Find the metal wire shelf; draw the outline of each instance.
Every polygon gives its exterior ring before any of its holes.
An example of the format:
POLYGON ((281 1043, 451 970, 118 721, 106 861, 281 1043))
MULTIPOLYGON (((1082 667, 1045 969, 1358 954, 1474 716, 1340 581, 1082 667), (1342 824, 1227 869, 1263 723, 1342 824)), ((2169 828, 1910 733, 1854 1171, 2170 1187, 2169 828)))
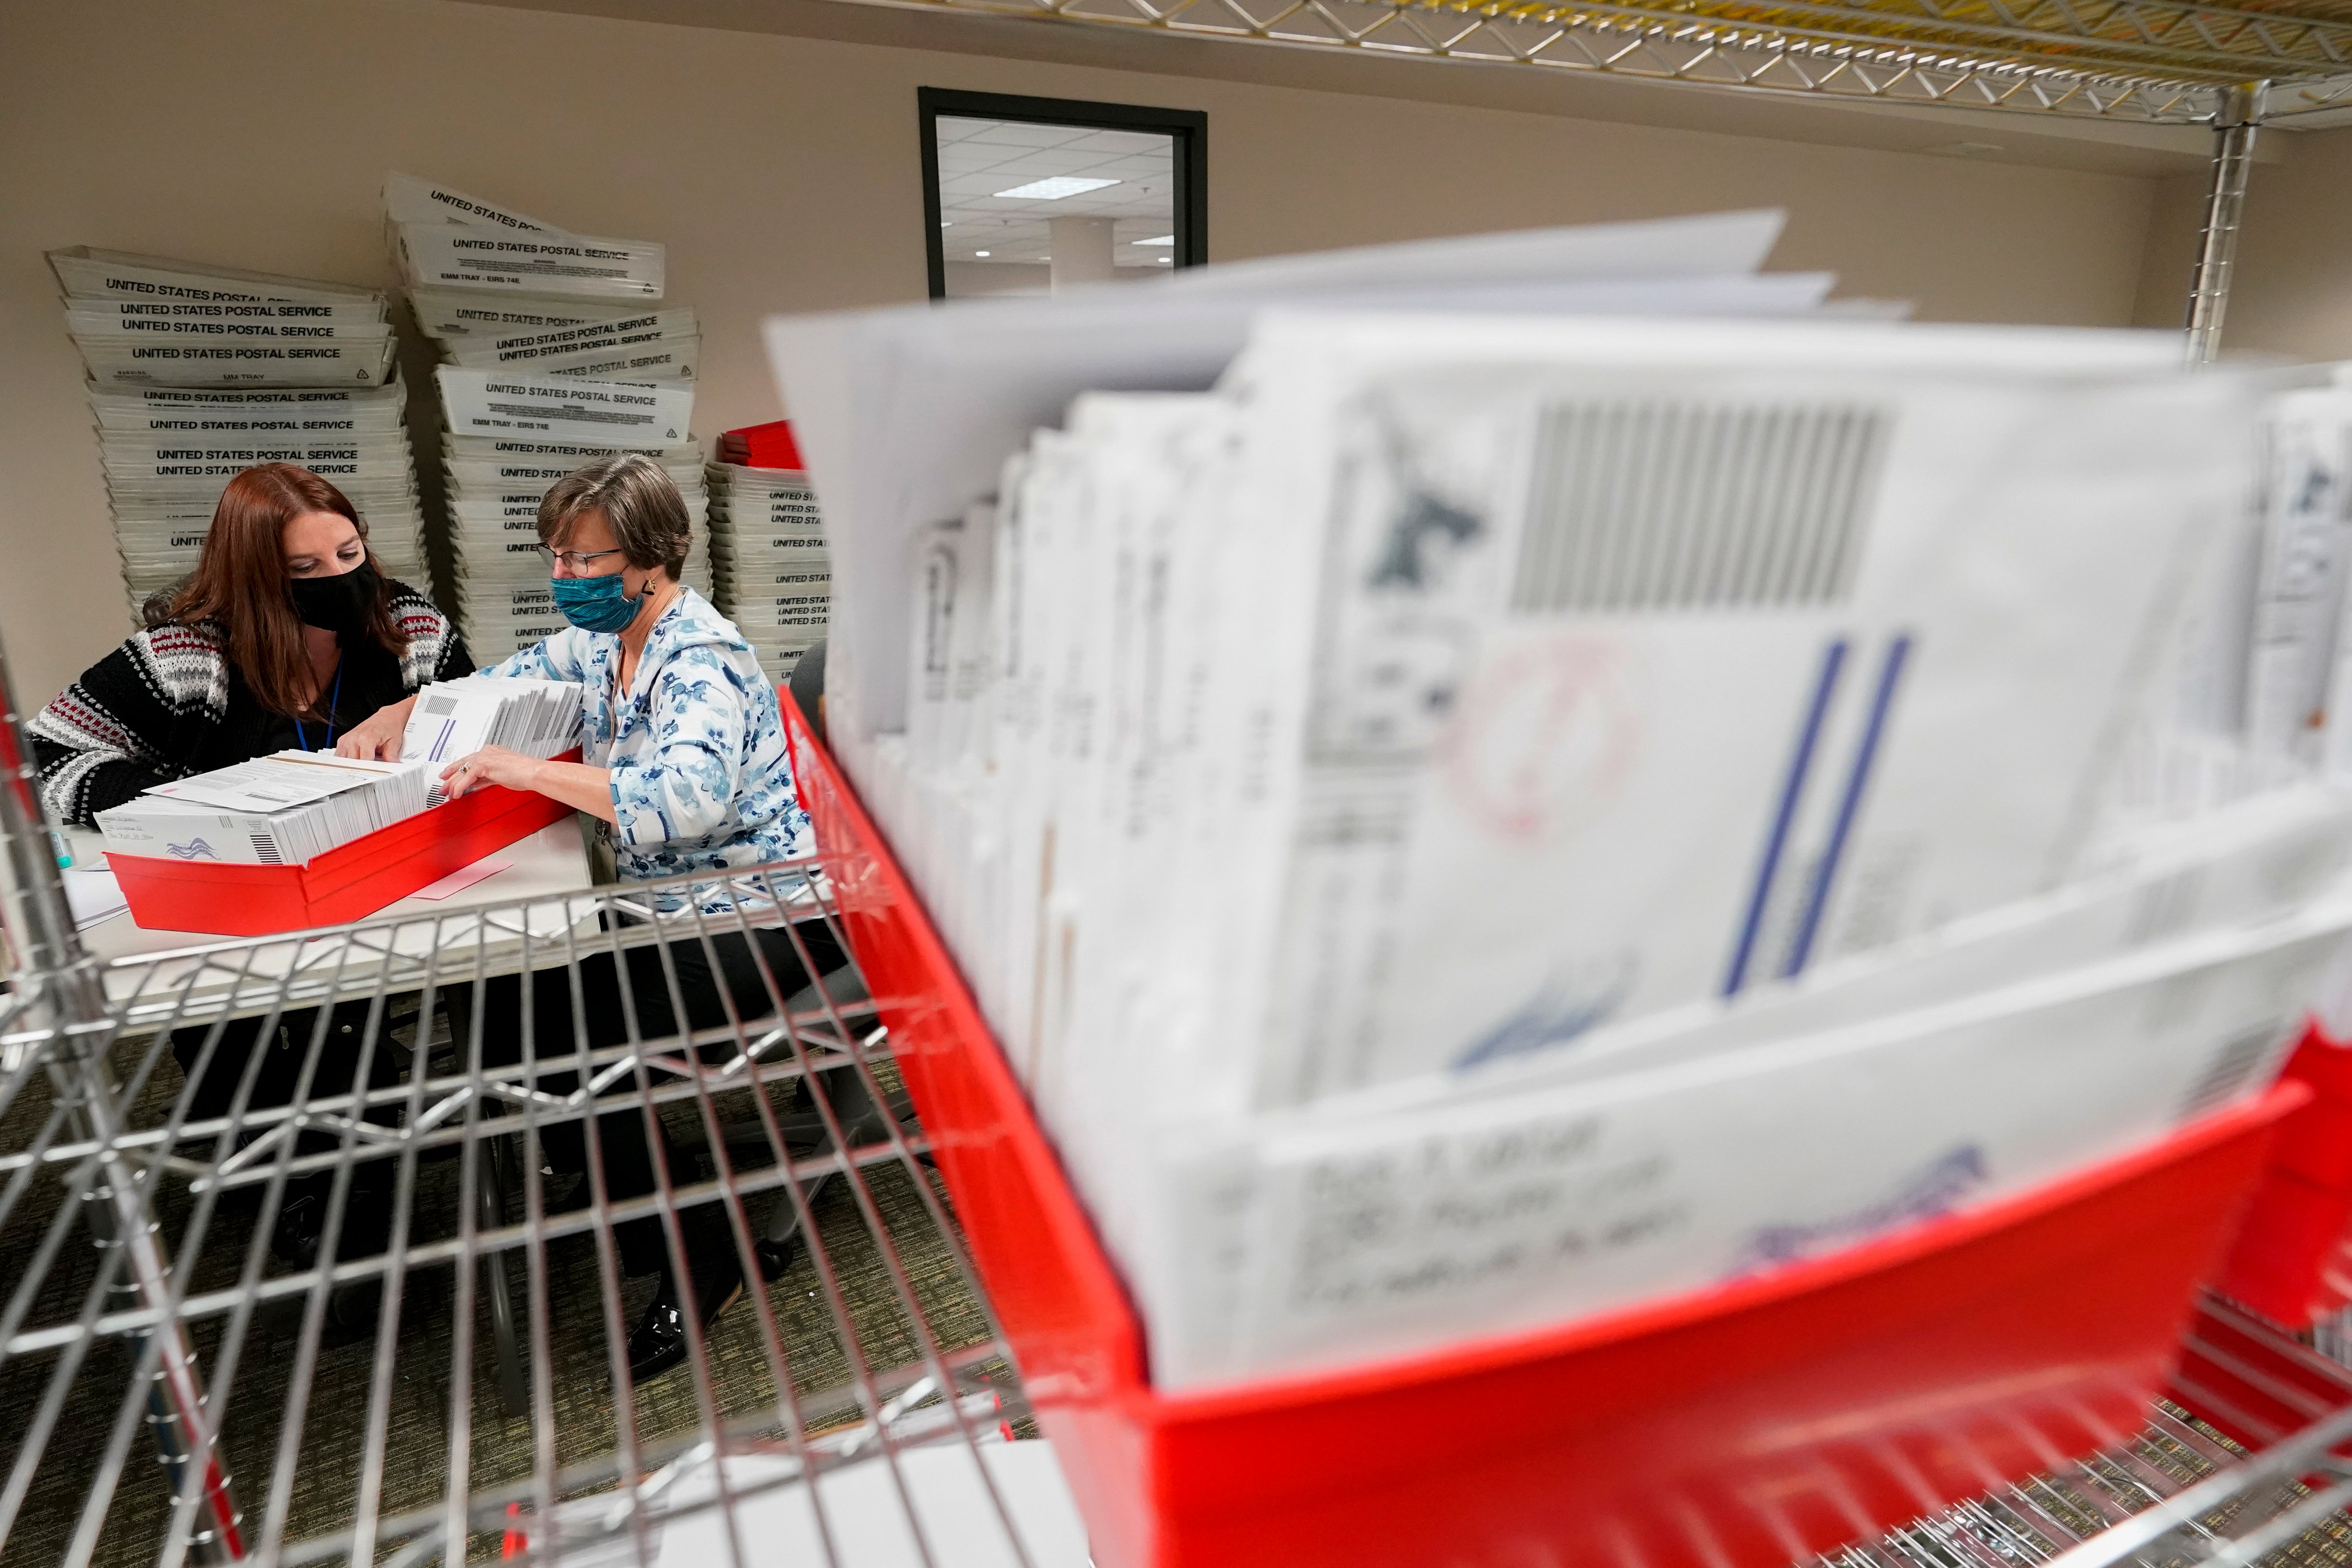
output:
MULTIPOLYGON (((708 1512, 724 1521, 786 1490, 824 1506, 814 1479, 862 1464, 890 1468, 926 1444, 969 1448, 1026 1415, 1023 1396, 940 1200, 922 1171, 923 1132, 899 1113, 854 1137, 853 1080, 872 1104, 891 1104, 889 1043, 868 1002, 837 983, 791 998, 780 1016, 547 1057, 587 1068, 588 1087, 559 1095, 533 1086, 539 1058, 485 1067, 479 1032, 436 1038, 431 1008, 366 1038, 416 1063, 407 1084, 197 1121, 161 1063, 165 1033, 33 1027, 18 994, 16 1065, 0 1085, 0 1239, 39 1233, 0 1314, 0 1406, 33 1407, 1 1442, 0 1526, 28 1561, 184 1561, 226 1554, 209 1508, 244 1478, 226 1458, 247 1451, 257 1487, 232 1521, 254 1561, 419 1563, 509 1552, 528 1560, 657 1561, 661 1530, 708 1512), (721 1211, 748 1258, 766 1194, 784 1194, 814 1237, 802 1273, 761 1300, 751 1357, 696 1343, 687 1397, 633 1399, 607 1363, 625 1318, 611 1262, 613 1226, 635 1215, 721 1211), (522 1165, 523 1217, 495 1226, 476 1221, 497 1142, 624 1106, 700 1117, 708 1133, 729 1095, 758 1110, 781 1155, 771 1163, 719 1154, 703 1180, 675 1173, 649 1196, 561 1213, 543 1172, 522 1165), (267 1259, 267 1224, 227 1215, 232 1194, 258 1193, 265 1207, 306 1169, 348 1180, 364 1157, 398 1162, 407 1227, 383 1257, 281 1270, 267 1259), (77 1248, 89 1205, 129 1193, 166 1258, 162 1298, 141 1302, 125 1280, 132 1247, 77 1248), (405 1383, 446 1409, 426 1497, 402 1496, 391 1429, 405 1383), (518 1348, 528 1363, 526 1412, 504 1415, 488 1278, 525 1273, 518 1348), (335 1344, 326 1321, 334 1287, 381 1277, 388 1298, 376 1332, 335 1344), (366 1410, 355 1468, 303 1439, 339 1388, 366 1410), (132 1462, 150 1429, 179 1446, 168 1516, 141 1505, 132 1462), (863 1242, 886 1278, 898 1337, 874 1334, 875 1306, 848 1300, 843 1265, 863 1242), (839 1148, 793 1148, 788 1106, 802 1084, 818 1122, 832 1115, 839 1148), (103 1449, 59 1438, 61 1412, 111 1406, 103 1449), (242 1405, 276 1401, 274 1439, 249 1448, 231 1436, 242 1405), (173 1353, 213 1378, 188 1415, 169 1410, 173 1353), (571 1412, 582 1395, 611 1402, 610 1438, 574 1443, 571 1412), (102 1097, 112 1136, 73 1131, 79 1095, 102 1097), (559 1306, 565 1285, 586 1283, 600 1299, 585 1323, 559 1306), (795 1375, 793 1364, 830 1336, 833 1375, 795 1375), (817 1215, 807 1188, 830 1176, 853 1201, 817 1215), (236 1282, 202 1287, 207 1245, 236 1267, 236 1282), (332 1154, 298 1154, 296 1125, 342 1141, 332 1154), (410 1114, 394 1130, 365 1120, 368 1109, 398 1104, 410 1114), (643 1068, 640 1088, 599 1100, 593 1091, 643 1068), (923 1288, 919 1245, 951 1300, 923 1288), (491 1451, 525 1451, 522 1465, 485 1466, 491 1451), (437 1328, 446 1354, 417 1352, 437 1328), (778 1303, 814 1301, 793 1321, 778 1303)), ((2137 1441, 1828 1559, 1831 1568, 1947 1568, 2306 1561, 2315 1527, 2341 1531, 2352 1414, 2249 1461, 2169 1408, 2137 1441)), ((641 900, 614 893, 564 900, 571 923, 496 963, 459 949, 423 961, 426 992, 478 991, 499 973, 715 937, 751 928, 751 914, 654 916, 641 900)), ((210 968, 146 960, 105 968, 120 1016, 153 1016, 160 983, 196 995, 210 968)), ((819 867, 770 868, 736 884, 829 931, 837 917, 819 867)), ((209 1025, 303 994, 290 974, 275 985, 209 992, 209 1025)), ((374 952, 397 921, 327 932, 354 952, 374 952)), ((359 996, 382 1018, 393 972, 379 970, 359 996)), ((518 929, 547 931, 544 911, 515 907, 518 929)), ((274 940, 207 948, 250 955, 274 940)))
MULTIPOLYGON (((7 1003, 0 1109, 0 1255, 11 1273, 0 1315, 0 1528, 12 1561, 454 1562, 503 1550, 530 1558, 616 1545, 647 1562, 661 1528, 714 1508, 725 1519, 763 1493, 798 1488, 824 1519, 819 1477, 940 1443, 963 1449, 1024 1419, 1023 1394, 924 1159, 928 1144, 896 1087, 887 1036, 851 968, 808 985, 839 933, 827 880, 812 862, 586 895, 463 915, 473 942, 419 942, 452 921, 382 921, 102 964, 21 966, 7 1003), (526 1005, 516 1050, 485 1052, 487 999, 502 977, 534 972, 583 994, 600 963, 621 980, 659 973, 684 1018, 681 959, 732 938, 752 959, 772 1005, 653 1036, 628 1002, 617 1039, 591 1045, 589 1023, 541 1038, 526 1005), (689 1273, 688 1237, 720 1230, 746 1277, 779 1276, 690 1342, 687 1367, 633 1393, 623 1352, 636 1294, 618 1270, 615 1236, 637 1218, 659 1225, 673 1270, 689 1273), (195 1080, 164 1064, 174 1029, 216 1049, 240 1018, 271 1028, 310 1008, 301 1084, 331 1051, 406 1057, 405 1081, 249 1105, 254 1067, 226 1113, 198 1114, 195 1080), (617 1112, 646 1118, 657 1180, 646 1194, 613 1195, 593 1158, 570 1195, 541 1153, 566 1125, 593 1144, 617 1112), (328 1184, 320 1261, 305 1268, 272 1258, 272 1228, 296 1188, 328 1184), (336 1256, 368 1171, 394 1173, 390 1237, 381 1253, 336 1256), (338 1329, 339 1302, 372 1287, 380 1302, 373 1331, 338 1329), (149 1443, 165 1454, 168 1499, 130 1473, 149 1443), (665 914, 649 895, 690 891, 699 899, 665 914)), ((1018 1527, 998 1500, 998 1521, 1020 1561, 1018 1527)))
POLYGON ((843 2, 1021 17, 1123 31, 1632 78, 1780 95, 1925 104, 2160 124, 2217 123, 2226 118, 2229 89, 2257 80, 2275 86, 2272 119, 2322 112, 2352 100, 2352 23, 2331 4, 2233 7, 2158 0, 1821 0, 1760 5, 1737 0, 1607 0, 1595 4, 1499 3, 1496 0, 846 0, 843 2))
MULTIPOLYGON (((2060 1568, 2105 1568, 2126 1563, 2168 1568, 2228 1564, 2230 1568, 2331 1568, 2352 1559, 2352 1406, 2341 1408, 2252 1456, 2169 1403, 2158 1403, 2146 1429, 2132 1441, 1916 1522, 1876 1542, 1824 1558, 1823 1568, 2020 1568, 2048 1563, 2060 1568)), ((2337 1368, 2333 1380, 2352 1397, 2352 1373, 2337 1368)))
MULTIPOLYGON (((845 953, 840 889, 818 859, 540 900, 91 963, 63 936, 45 842, 17 767, 0 778, 5 927, 16 956, 0 1026, 0 1546, 11 1563, 583 1563, 973 1562, 971 1536, 994 1540, 984 1560, 1048 1568, 1032 1523, 995 1481, 988 1455, 1028 1422, 1027 1398, 925 1159, 930 1144, 898 1089, 885 1015, 926 999, 869 995, 845 953), (633 1389, 623 1349, 637 1293, 620 1272, 622 1227, 650 1219, 678 1272, 697 1224, 716 1225, 753 1288, 666 1380, 633 1389), (614 1116, 640 1118, 658 1155, 647 1191, 619 1194, 591 1157, 567 1189, 541 1156, 567 1127, 593 1146, 614 1116), (199 1107, 210 1061, 242 1020, 257 1020, 302 1062, 296 1093, 257 1104, 251 1056, 226 1106, 199 1107), (318 1261, 274 1260, 272 1225, 298 1186, 326 1184, 318 1261), (682 967, 734 942, 756 983, 719 989, 719 1017, 688 1005, 682 967), (383 1247, 338 1247, 367 1169, 395 1174, 383 1247), (934 1460, 963 1466, 970 1500, 947 1535, 918 1500, 934 1460), (632 984, 667 992, 669 1028, 650 1027, 632 984), (318 1085, 316 1068, 336 1053, 354 1059, 341 1089, 318 1085), (529 1002, 550 981, 575 999, 561 1017, 529 1002), (342 1301, 373 1289, 373 1324, 343 1322, 342 1301), (521 1006, 509 1037, 490 1000, 505 984, 521 1006), (895 1532, 892 1556, 857 1550, 880 1519, 895 1532), (600 972, 619 988, 616 1010, 591 1015, 600 972), (374 1052, 401 1058, 405 1078, 366 1071, 374 1052), (136 1476, 151 1449, 166 1485, 136 1476)), ((2250 1458, 2168 1406, 2136 1438, 1826 1559, 1826 1568, 2315 1564, 2352 1559, 2352 1373, 2270 1335, 2323 1392, 2297 1407, 2317 1424, 2250 1458)))

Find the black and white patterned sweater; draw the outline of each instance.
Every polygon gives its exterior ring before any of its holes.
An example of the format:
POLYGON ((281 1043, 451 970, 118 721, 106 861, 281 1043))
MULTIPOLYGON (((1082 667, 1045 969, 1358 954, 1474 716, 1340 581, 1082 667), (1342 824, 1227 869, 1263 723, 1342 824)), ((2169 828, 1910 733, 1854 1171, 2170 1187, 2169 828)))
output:
MULTIPOLYGON (((226 634, 216 626, 164 625, 139 631, 84 673, 28 723, 43 803, 52 820, 88 827, 97 814, 154 785, 299 744, 320 748, 331 731, 315 721, 299 729, 290 718, 264 710, 227 657, 226 634)), ((394 619, 410 640, 405 654, 396 658, 373 644, 347 650, 333 707, 333 732, 340 733, 425 684, 473 672, 463 641, 449 619, 425 596, 394 581, 392 604, 394 619)))

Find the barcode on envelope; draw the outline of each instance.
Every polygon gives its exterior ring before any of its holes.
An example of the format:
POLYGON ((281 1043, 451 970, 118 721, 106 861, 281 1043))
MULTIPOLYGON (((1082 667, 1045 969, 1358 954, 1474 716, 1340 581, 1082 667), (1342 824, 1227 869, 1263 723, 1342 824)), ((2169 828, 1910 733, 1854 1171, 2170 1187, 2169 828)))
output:
POLYGON ((1512 609, 1527 613, 1806 605, 1837 602, 1850 591, 1890 421, 1883 408, 1838 403, 1694 403, 1657 399, 1556 404, 1543 411, 1537 434, 1530 503, 1512 587, 1512 609))
POLYGON ((2275 1019, 2245 1030, 2225 1041, 2183 1100, 2177 1120, 2188 1121, 2231 1101, 2250 1087, 2257 1074, 2285 1037, 2285 1026, 2275 1019))

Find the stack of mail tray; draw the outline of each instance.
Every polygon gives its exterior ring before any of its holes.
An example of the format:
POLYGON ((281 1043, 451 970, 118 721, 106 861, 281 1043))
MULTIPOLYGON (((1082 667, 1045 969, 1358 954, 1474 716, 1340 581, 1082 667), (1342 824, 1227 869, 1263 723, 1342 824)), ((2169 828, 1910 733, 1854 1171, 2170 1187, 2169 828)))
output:
POLYGON ((788 678, 800 655, 826 634, 832 578, 831 561, 814 491, 803 471, 714 462, 708 469, 710 501, 709 547, 719 590, 719 604, 753 647, 768 678, 780 683, 788 678))
POLYGON ((435 182, 394 173, 383 189, 387 240, 405 284, 408 310, 442 363, 435 374, 447 431, 441 437, 448 573, 442 603, 461 621, 471 652, 490 663, 563 630, 537 532, 538 510, 548 490, 567 475, 596 460, 632 451, 658 461, 680 488, 693 541, 678 575, 708 595, 711 589, 701 447, 688 432, 701 342, 693 308, 664 302, 664 250, 660 244, 586 237, 435 182))
POLYGON ((62 292, 68 330, 83 360, 131 615, 137 620, 151 595, 174 589, 195 567, 221 492, 238 472, 260 463, 283 462, 307 468, 333 483, 354 506, 383 572, 406 584, 424 587, 425 563, 410 445, 403 416, 406 391, 394 372, 384 296, 356 286, 76 247, 48 254, 62 292))

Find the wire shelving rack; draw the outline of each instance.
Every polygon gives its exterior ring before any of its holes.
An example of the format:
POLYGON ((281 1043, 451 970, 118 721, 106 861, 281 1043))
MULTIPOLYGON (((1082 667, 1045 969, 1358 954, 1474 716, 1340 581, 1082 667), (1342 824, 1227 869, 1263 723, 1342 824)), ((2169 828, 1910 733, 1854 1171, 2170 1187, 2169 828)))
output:
MULTIPOLYGON (((10 968, 0 1023, 0 1553, 13 1563, 679 1563, 1074 1566, 1080 1559, 1000 1483, 999 1443, 1026 1432, 1030 1403, 925 1157, 931 1145, 899 1086, 883 1016, 904 1005, 821 957, 844 929, 839 890, 820 858, 731 874, 718 901, 708 876, 97 963, 76 944, 0 670, 0 822, 10 968), (524 1034, 518 1060, 485 1049, 482 998, 508 974, 554 973, 578 995, 597 963, 677 985, 677 954, 767 926, 784 930, 794 964, 756 959, 769 1010, 730 1005, 723 1021, 591 1046, 586 1027, 524 1034), (632 1389, 622 1349, 636 1299, 617 1268, 616 1227, 651 1217, 680 1268, 688 1235, 719 1228, 755 1287, 663 1382, 632 1389), (283 1048, 398 1053, 405 1082, 315 1094, 207 1113, 166 1058, 174 1030, 217 1043, 236 1020, 305 1016, 283 1048), (653 1191, 621 1198, 591 1173, 570 1189, 540 1162, 546 1137, 568 1124, 592 1138, 614 1112, 665 1121, 653 1191), (273 1261, 269 1232, 291 1189, 324 1181, 328 1218, 314 1267, 273 1261), (339 1257, 335 1236, 369 1170, 394 1177, 393 1231, 381 1253, 339 1257), (961 1507, 939 1508, 944 1466, 961 1507), (666 912, 662 893, 701 889, 666 912)), ((2168 1405, 2110 1448, 1840 1552, 1824 1568, 1996 1568, 2339 1563, 2352 1557, 2352 1373, 2254 1324, 2298 1363, 2310 1426, 2250 1457, 2168 1405)))

